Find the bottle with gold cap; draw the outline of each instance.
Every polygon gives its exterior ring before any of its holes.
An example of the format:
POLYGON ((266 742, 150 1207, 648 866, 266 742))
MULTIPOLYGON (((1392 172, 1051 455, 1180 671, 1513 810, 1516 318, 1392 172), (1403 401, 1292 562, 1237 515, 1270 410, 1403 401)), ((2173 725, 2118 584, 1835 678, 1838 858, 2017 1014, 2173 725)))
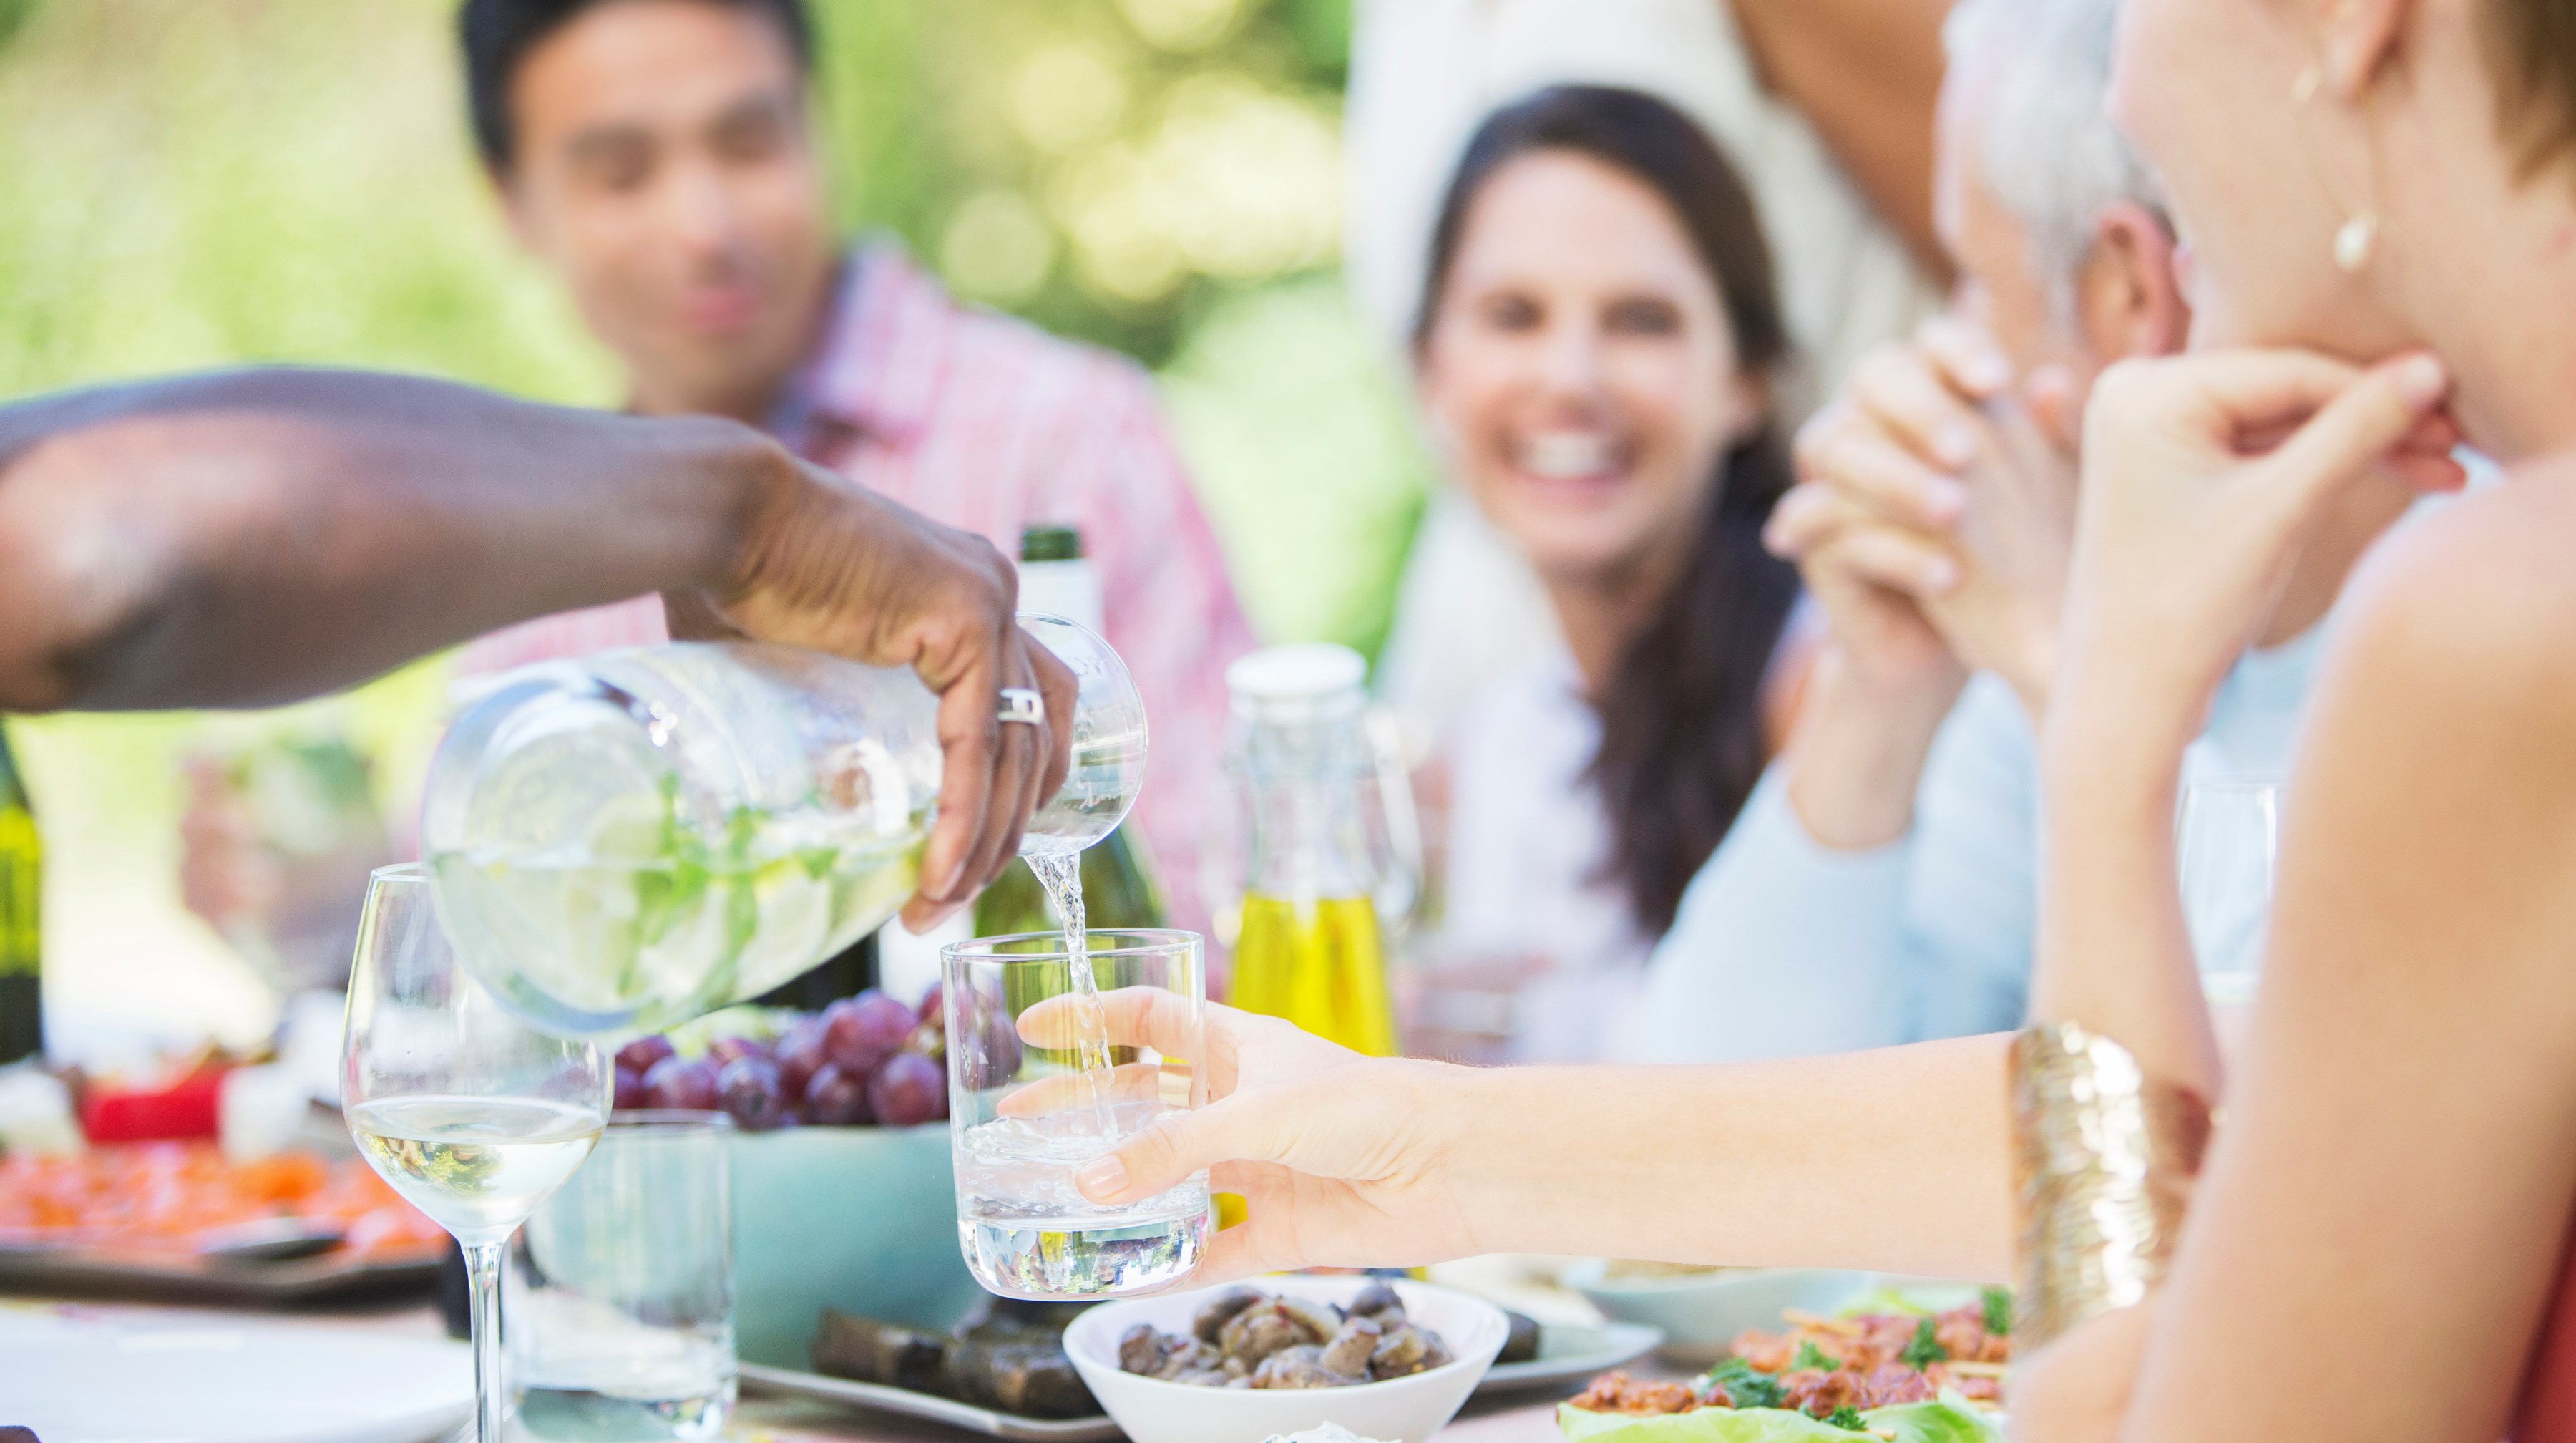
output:
POLYGON ((1365 661, 1348 648, 1329 644, 1273 647, 1239 659, 1228 671, 1234 722, 1226 761, 1244 807, 1246 852, 1240 933, 1234 961, 1232 1001, 1247 1010, 1274 1015, 1366 1054, 1393 1055, 1399 1043, 1386 965, 1385 923, 1407 910, 1415 886, 1401 840, 1410 813, 1399 814, 1385 788, 1365 717, 1365 661))
POLYGON ((8 747, 5 732, 0 732, 0 1066, 42 1054, 41 985, 41 892, 43 856, 32 805, 8 747))
MULTIPOLYGON (((1098 634, 1103 633, 1103 605, 1098 577, 1087 558, 1078 527, 1044 523, 1023 529, 1019 570, 1019 611, 1061 617, 1098 634)), ((1167 925, 1164 904, 1138 837, 1124 824, 1081 854, 1080 871, 1087 925, 1094 929, 1157 928, 1167 925)), ((1016 861, 980 895, 973 909, 974 934, 986 937, 1055 930, 1063 923, 1052 915, 1046 895, 1025 861, 1016 861)))

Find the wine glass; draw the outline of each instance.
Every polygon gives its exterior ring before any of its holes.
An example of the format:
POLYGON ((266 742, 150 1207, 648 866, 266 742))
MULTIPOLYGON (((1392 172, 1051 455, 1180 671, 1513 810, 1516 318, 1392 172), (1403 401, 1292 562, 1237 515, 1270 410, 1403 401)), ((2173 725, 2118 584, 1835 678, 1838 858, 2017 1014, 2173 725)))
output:
POLYGON ((2188 786, 2177 823, 2177 868, 2186 925, 2206 999, 2215 1014, 2231 1013, 2253 1002, 2269 925, 2276 876, 2283 783, 2276 775, 2230 775, 2197 780, 2188 786))
POLYGON ((378 868, 371 876, 351 975, 343 1047, 343 1101, 349 1127, 367 1161, 395 1190, 452 1234, 463 1249, 469 1277, 479 1440, 500 1443, 507 1396, 500 1377, 499 1280, 507 1240, 536 1207, 578 1169, 600 1137, 611 1098, 611 1065, 595 1045, 539 1033, 498 1002, 461 965, 435 910, 428 871, 417 864, 378 868))

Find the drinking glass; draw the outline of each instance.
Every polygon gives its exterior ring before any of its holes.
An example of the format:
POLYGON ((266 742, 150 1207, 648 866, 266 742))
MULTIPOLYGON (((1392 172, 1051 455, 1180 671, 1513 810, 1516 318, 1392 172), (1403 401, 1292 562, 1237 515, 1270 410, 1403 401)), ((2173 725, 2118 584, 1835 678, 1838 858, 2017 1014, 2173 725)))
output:
POLYGON ((641 1110, 612 1116, 588 1162, 529 1218, 514 1249, 505 1292, 504 1320, 519 1432, 534 1439, 702 1440, 722 1434, 738 1389, 728 1154, 731 1121, 721 1113, 641 1110))
POLYGON ((1075 1171, 1162 1116, 1203 1104, 1204 959, 1201 937, 1182 931, 1102 929, 1087 932, 1088 966, 1100 1006, 1081 996, 1063 933, 1020 934, 950 944, 941 951, 960 1245, 971 1273, 990 1292, 1025 1299, 1103 1298, 1158 1290, 1192 1273, 1211 1236, 1210 1193, 1204 1171, 1154 1198, 1117 1206, 1092 1204, 1074 1186, 1075 1171), (1082 1065, 1079 1031, 1083 1017, 1106 1012, 1109 1075, 1097 1077, 1082 1065))
POLYGON ((497 1289, 506 1241, 523 1220, 581 1166, 600 1136, 610 1100, 611 1066, 596 1046, 536 1032, 466 973, 439 922, 426 868, 405 864, 373 872, 357 937, 343 1045, 343 1100, 350 1129, 367 1161, 395 1190, 457 1238, 468 1266, 480 1443, 501 1443, 507 1395, 502 1386, 497 1289))
POLYGON ((2278 776, 2235 776, 2206 778, 2189 784, 2178 818, 2177 867, 2185 919, 2206 998, 2213 1008, 2241 1007, 2253 1001, 2265 946, 2275 882, 2283 782, 2278 776))

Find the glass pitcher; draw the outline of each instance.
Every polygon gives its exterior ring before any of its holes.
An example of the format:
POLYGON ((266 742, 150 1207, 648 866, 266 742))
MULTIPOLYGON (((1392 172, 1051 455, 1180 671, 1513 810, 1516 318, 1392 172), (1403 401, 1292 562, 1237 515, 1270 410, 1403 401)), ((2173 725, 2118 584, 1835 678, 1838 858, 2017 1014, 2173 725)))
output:
POLYGON ((1393 1055, 1398 1045, 1386 960, 1387 925, 1410 914, 1420 868, 1409 787, 1372 732, 1362 689, 1366 664, 1356 652, 1332 644, 1274 647, 1245 657, 1228 669, 1235 721, 1226 758, 1243 806, 1243 915, 1233 972, 1233 1002, 1248 1010, 1277 1016, 1366 1054, 1393 1055))
MULTIPOLYGON (((469 968, 513 1008, 557 1034, 608 1036, 661 1029, 783 983, 884 924, 917 888, 921 851, 934 820, 942 769, 934 697, 908 669, 867 667, 821 653, 747 643, 683 643, 619 651, 531 669, 478 701, 457 717, 432 763, 422 821, 423 850, 436 878, 439 910, 469 968)), ((1023 615, 1021 625, 1075 672, 1078 683, 1071 774, 1029 822, 1022 854, 1074 852, 1099 840, 1124 820, 1141 785, 1148 741, 1143 706, 1121 660, 1098 636, 1059 618, 1023 615)))

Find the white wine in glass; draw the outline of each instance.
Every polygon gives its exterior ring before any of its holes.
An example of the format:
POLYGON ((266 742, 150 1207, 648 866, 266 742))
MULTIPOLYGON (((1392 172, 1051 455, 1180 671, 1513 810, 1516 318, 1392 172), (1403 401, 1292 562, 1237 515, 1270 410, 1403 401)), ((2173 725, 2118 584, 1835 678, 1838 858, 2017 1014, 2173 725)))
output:
POLYGON ((436 912, 427 869, 412 865, 380 868, 371 877, 350 984, 344 1051, 343 1099, 349 1128, 371 1166, 398 1192, 456 1237, 465 1254, 470 1288, 479 1440, 500 1443, 508 1394, 501 1379, 498 1291, 504 1248, 515 1229, 580 1167, 598 1141, 610 1103, 610 1063, 593 1044, 540 1033, 495 999, 460 965, 436 912))
POLYGON ((505 1237, 579 1168, 602 1133, 597 1113, 558 1102, 461 1096, 426 1096, 369 1102, 350 1109, 347 1124, 373 1168, 409 1201, 458 1238, 498 1228, 505 1237))

